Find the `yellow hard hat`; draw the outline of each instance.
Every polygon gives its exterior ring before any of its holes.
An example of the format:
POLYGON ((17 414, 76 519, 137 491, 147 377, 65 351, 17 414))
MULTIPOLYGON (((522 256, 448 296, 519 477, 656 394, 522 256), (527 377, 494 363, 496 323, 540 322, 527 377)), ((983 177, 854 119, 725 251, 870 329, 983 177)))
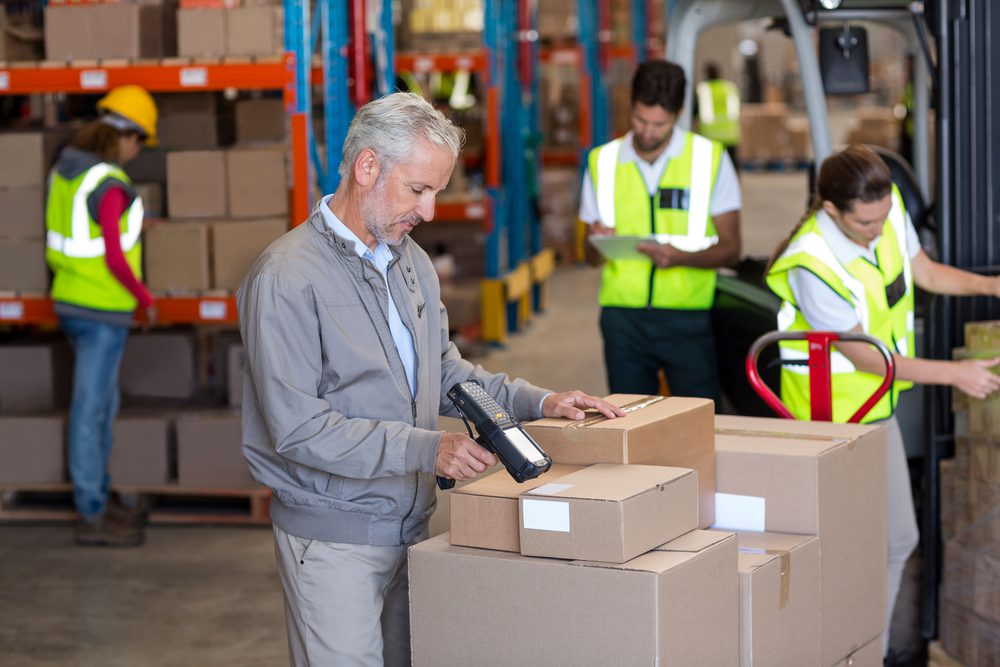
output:
POLYGON ((152 96, 142 87, 135 85, 124 85, 111 90, 97 102, 98 109, 116 114, 135 124, 146 136, 146 144, 150 146, 157 146, 157 127, 158 111, 152 96))

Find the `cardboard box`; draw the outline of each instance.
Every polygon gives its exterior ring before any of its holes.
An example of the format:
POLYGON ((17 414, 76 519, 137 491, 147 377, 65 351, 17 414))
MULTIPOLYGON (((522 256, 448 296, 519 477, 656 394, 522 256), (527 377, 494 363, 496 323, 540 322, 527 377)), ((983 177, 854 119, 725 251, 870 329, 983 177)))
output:
POLYGON ((44 238, 46 229, 45 216, 45 200, 42 186, 31 186, 8 189, 0 189, 0 237, 40 239, 44 238))
POLYGON ((851 653, 836 663, 834 667, 882 667, 883 663, 883 650, 881 636, 869 642, 851 653))
POLYGON ((623 563, 698 527, 698 492, 697 475, 691 469, 641 465, 596 464, 524 493, 519 498, 521 553, 525 555, 619 563, 623 563))
POLYGON ((167 155, 167 184, 168 208, 172 217, 179 218, 217 218, 226 216, 226 164, 225 153, 221 151, 192 151, 188 152, 172 152, 167 155))
POLYGON ((175 30, 171 8, 159 3, 103 3, 72 6, 49 5, 45 11, 45 43, 46 59, 54 60, 137 58, 153 58, 173 55, 172 34, 175 30))
POLYGON ((258 255, 273 241, 287 231, 288 223, 285 219, 228 221, 211 223, 213 264, 212 268, 212 286, 218 289, 234 289, 238 288, 258 255))
POLYGON ((109 474, 114 486, 156 486, 168 483, 170 478, 169 465, 169 443, 168 434, 171 418, 165 414, 150 415, 121 415, 116 421, 113 428, 113 442, 109 465, 109 474))
POLYGON ((739 533, 740 607, 740 665, 746 667, 753 665, 820 665, 820 560, 819 543, 816 537, 773 533, 739 533))
POLYGON ((581 466, 553 464, 549 471, 535 479, 519 484, 503 469, 452 490, 450 494, 450 544, 502 551, 520 552, 520 525, 518 496, 525 491, 554 482, 568 474, 581 470, 581 466))
POLYGON ((229 213, 233 217, 285 217, 288 213, 288 184, 284 150, 264 149, 239 149, 226 152, 229 213))
POLYGON ((227 393, 228 403, 230 407, 241 407, 243 402, 244 379, 246 366, 246 355, 244 346, 240 344, 230 345, 228 350, 226 371, 227 383, 227 393))
POLYGON ((410 548, 409 555, 412 660, 414 666, 463 665, 501 666, 508 665, 735 665, 738 660, 738 588, 735 535, 706 531, 695 531, 623 565, 526 557, 512 553, 452 546, 445 534, 410 548), (454 641, 455 637, 475 638, 469 641, 454 641))
POLYGON ((177 447, 178 487, 209 487, 232 488, 253 487, 259 485, 250 474, 248 466, 242 454, 242 434, 240 412, 212 411, 180 415, 176 421, 177 447))
POLYGON ((12 345, 0 345, 0 414, 19 414, 51 411, 56 408, 55 391, 56 366, 52 345, 32 344, 24 345, 14 344, 12 345))
POLYGON ((136 157, 122 166, 126 173, 134 183, 155 183, 164 184, 167 180, 167 151, 156 149, 144 148, 136 157))
POLYGON ((20 417, 2 416, 0 420, 0 483, 22 484, 45 483, 59 483, 65 480, 65 453, 64 442, 65 424, 63 416, 46 416, 20 417))
POLYGON ((886 513, 886 437, 883 427, 878 426, 722 416, 716 417, 716 455, 718 492, 725 494, 717 505, 717 526, 727 529, 758 530, 814 535, 820 539, 821 575, 822 665, 832 665, 856 648, 881 635, 885 621, 886 513), (744 510, 745 519, 735 524, 729 507, 734 504, 744 510))
POLYGON ((132 183, 136 193, 142 200, 145 218, 162 218, 166 217, 166 211, 164 205, 162 184, 158 183, 132 183))
POLYGON ((30 17, 8 16, 4 7, 0 7, 0 60, 9 62, 26 60, 31 61, 42 59, 44 35, 40 29, 31 24, 30 17))
POLYGON ((189 292, 210 289, 209 252, 209 228, 207 223, 192 221, 184 222, 172 221, 153 226, 146 231, 144 245, 146 282, 150 290, 157 292, 189 292))
POLYGON ((283 100, 276 98, 261 98, 238 100, 235 105, 235 124, 236 142, 241 143, 284 142, 286 135, 286 117, 283 100))
POLYGON ((196 8, 194 9, 180 9, 177 13, 177 48, 179 56, 200 58, 204 57, 215 58, 225 55, 226 51, 226 11, 222 9, 208 8, 196 8))
POLYGON ((72 133, 72 128, 60 128, 39 132, 0 132, 0 188, 6 189, 21 188, 46 188, 47 173, 56 153, 68 140, 72 133))
POLYGON ((256 6, 229 9, 226 13, 226 55, 243 56, 268 56, 278 54, 283 48, 283 13, 281 7, 256 6))
POLYGON ((175 94, 157 95, 156 100, 159 109, 158 136, 160 147, 164 149, 187 150, 209 150, 217 147, 219 142, 217 123, 216 98, 214 93, 189 93, 181 95, 175 94))
POLYGON ((157 332, 153 333, 135 333, 128 337, 119 375, 119 383, 122 393, 127 396, 153 398, 184 399, 192 397, 196 390, 194 337, 188 332, 157 332))
POLYGON ((0 291, 6 290, 30 293, 44 293, 48 291, 49 281, 49 273, 45 258, 45 241, 41 239, 0 239, 0 291))
POLYGON ((580 422, 564 419, 542 419, 525 425, 528 432, 555 462, 576 465, 603 463, 637 464, 691 468, 698 473, 699 495, 699 527, 706 528, 715 522, 715 497, 714 404, 711 400, 676 397, 663 398, 626 394, 612 394, 604 399, 619 407, 631 405, 637 407, 625 417, 611 420, 598 416, 580 422))

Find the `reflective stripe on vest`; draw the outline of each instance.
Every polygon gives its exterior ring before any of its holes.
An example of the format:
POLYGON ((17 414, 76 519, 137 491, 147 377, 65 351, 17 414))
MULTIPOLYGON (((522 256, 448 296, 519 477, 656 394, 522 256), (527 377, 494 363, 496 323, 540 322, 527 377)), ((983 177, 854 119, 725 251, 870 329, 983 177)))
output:
MULTIPOLYGON (((718 235, 707 235, 711 194, 714 179, 712 172, 713 154, 712 141, 692 133, 692 161, 689 191, 686 234, 656 234, 657 241, 687 252, 697 252, 705 250, 718 243, 718 235)), ((598 212, 602 225, 611 228, 616 226, 615 190, 618 159, 623 139, 617 139, 598 148, 596 182, 595 188, 598 212)))
MULTIPOLYGON (((103 236, 91 237, 90 232, 91 217, 87 200, 105 178, 115 171, 110 165, 102 163, 94 166, 86 174, 73 198, 71 224, 72 236, 68 238, 54 230, 47 231, 47 247, 68 257, 79 258, 92 258, 105 256, 105 242, 103 236)), ((122 253, 126 253, 136 245, 140 237, 144 215, 144 209, 140 198, 136 198, 128 210, 127 229, 121 235, 122 253)))
POLYGON ((740 101, 738 88, 731 82, 723 80, 703 81, 695 87, 698 105, 699 132, 707 137, 721 142, 727 145, 734 145, 740 142, 740 101))

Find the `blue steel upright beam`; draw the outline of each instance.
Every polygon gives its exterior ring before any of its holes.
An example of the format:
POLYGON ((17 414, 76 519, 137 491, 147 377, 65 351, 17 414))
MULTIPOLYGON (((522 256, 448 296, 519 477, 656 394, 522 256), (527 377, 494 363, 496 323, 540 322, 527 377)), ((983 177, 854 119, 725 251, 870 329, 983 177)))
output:
POLYGON ((346 136, 348 127, 355 111, 349 96, 348 83, 348 47, 349 41, 347 0, 317 0, 317 9, 322 15, 321 53, 323 70, 324 117, 325 121, 326 177, 323 186, 323 193, 335 192, 340 180, 338 169, 342 146, 346 136))
POLYGON ((306 141, 309 146, 314 146, 311 122, 311 108, 312 104, 310 78, 312 40, 310 34, 310 0, 284 0, 284 42, 285 50, 293 54, 294 60, 292 64, 294 70, 294 99, 290 109, 285 110, 291 119, 297 116, 303 117, 306 129, 306 141))
POLYGON ((591 146, 583 146, 584 151, 609 140, 608 98, 606 78, 600 60, 599 49, 600 28, 598 10, 598 2, 594 0, 578 0, 578 40, 583 52, 583 66, 589 80, 589 90, 581 90, 581 95, 588 95, 591 117, 591 146))
POLYGON ((632 37, 632 41, 635 51, 635 62, 640 63, 646 60, 648 39, 648 25, 647 0, 632 0, 631 27, 632 37))
MULTIPOLYGON (((494 88, 500 98, 495 109, 499 114, 503 108, 503 84, 505 76, 506 62, 501 44, 503 32, 500 23, 500 0, 484 0, 484 44, 487 50, 489 69, 489 81, 488 86, 494 88)), ((493 207, 493 227, 485 240, 485 265, 487 278, 499 278, 506 268, 503 248, 506 240, 506 224, 505 187, 487 187, 487 194, 491 199, 493 207)), ((498 122, 493 125, 500 129, 503 124, 498 122)), ((496 144, 503 145, 503 136, 496 144)), ((492 113, 494 109, 488 109, 488 113, 492 113)))
POLYGON ((392 0, 381 0, 381 5, 378 25, 372 39, 372 52, 374 56, 376 75, 376 89, 373 94, 373 98, 384 96, 395 91, 395 40, 392 9, 392 0))
MULTIPOLYGON (((518 0, 501 0, 503 34, 501 48, 507 59, 504 78, 501 121, 503 144, 502 180, 508 203, 506 207, 508 243, 507 247, 508 267, 513 270, 525 259, 526 249, 527 215, 526 182, 524 170, 525 164, 525 135, 526 121, 519 76, 518 21, 518 0)), ((508 323, 516 325, 516 309, 513 317, 508 317, 508 323)))

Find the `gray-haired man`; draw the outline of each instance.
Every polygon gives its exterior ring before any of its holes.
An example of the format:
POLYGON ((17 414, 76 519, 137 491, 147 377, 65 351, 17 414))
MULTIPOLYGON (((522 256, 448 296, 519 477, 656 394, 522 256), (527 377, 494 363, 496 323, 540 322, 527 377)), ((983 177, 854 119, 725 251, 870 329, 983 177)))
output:
POLYGON ((417 95, 397 93, 363 106, 352 122, 343 149, 340 187, 318 204, 308 221, 273 243, 256 261, 238 294, 241 331, 247 353, 243 449, 255 477, 274 491, 271 508, 279 570, 284 592, 291 661, 296 665, 410 665, 406 546, 427 538, 427 521, 435 507, 435 474, 464 481, 474 478, 497 460, 464 434, 437 431, 438 414, 456 414, 444 394, 454 383, 475 378, 516 417, 560 416, 582 420, 584 408, 595 408, 610 418, 622 413, 606 402, 579 392, 553 393, 466 362, 448 339, 447 314, 441 305, 438 280, 427 254, 406 236, 419 223, 433 218, 436 196, 447 184, 462 142, 461 131, 417 95))

